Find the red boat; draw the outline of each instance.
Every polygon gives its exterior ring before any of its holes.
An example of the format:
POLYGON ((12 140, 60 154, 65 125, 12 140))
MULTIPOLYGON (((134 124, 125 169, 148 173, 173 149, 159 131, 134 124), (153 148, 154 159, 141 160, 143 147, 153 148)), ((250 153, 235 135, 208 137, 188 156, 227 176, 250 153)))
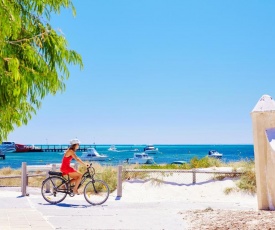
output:
POLYGON ((43 152, 42 148, 37 147, 28 145, 19 144, 15 144, 16 152, 43 152))

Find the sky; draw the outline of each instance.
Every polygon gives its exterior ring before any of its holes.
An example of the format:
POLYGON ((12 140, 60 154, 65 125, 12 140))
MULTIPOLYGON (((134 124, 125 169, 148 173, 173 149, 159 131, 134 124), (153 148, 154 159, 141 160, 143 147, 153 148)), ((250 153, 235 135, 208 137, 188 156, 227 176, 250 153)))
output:
POLYGON ((261 96, 266 94, 275 97, 275 1, 235 0, 172 0, 99 0, 73 1, 77 14, 74 18, 71 10, 64 9, 60 15, 53 15, 51 23, 56 30, 61 30, 68 42, 69 48, 77 51, 83 57, 84 70, 70 65, 70 79, 66 81, 66 92, 47 96, 42 103, 42 107, 26 126, 18 127, 9 135, 8 140, 26 144, 64 144, 77 137, 82 143, 111 144, 253 144, 253 136, 251 112, 261 96))

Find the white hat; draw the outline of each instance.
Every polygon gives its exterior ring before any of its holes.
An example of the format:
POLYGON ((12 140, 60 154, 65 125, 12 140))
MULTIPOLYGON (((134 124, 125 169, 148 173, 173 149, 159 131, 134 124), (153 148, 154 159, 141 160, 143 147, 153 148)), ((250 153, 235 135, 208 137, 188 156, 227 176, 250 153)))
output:
POLYGON ((78 144, 80 144, 80 141, 77 139, 72 139, 70 142, 71 145, 78 144))

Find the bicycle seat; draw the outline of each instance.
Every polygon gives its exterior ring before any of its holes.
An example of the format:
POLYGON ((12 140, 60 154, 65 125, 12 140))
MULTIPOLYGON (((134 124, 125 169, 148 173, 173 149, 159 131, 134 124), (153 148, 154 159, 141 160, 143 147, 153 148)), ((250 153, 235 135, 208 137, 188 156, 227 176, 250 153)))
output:
POLYGON ((62 176, 62 172, 49 171, 49 173, 48 171, 49 175, 51 175, 62 176))

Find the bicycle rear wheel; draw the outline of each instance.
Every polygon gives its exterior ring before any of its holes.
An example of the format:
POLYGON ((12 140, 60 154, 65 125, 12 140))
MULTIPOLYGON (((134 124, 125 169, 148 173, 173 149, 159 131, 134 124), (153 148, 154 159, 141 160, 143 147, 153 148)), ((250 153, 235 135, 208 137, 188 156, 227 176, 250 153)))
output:
POLYGON ((62 201, 66 198, 67 194, 67 186, 66 182, 63 178, 56 176, 52 176, 43 181, 41 189, 41 192, 44 199, 48 202, 52 204, 56 204, 62 201))
POLYGON ((90 180, 86 185, 84 189, 84 196, 87 202, 93 205, 98 205, 102 204, 108 199, 109 195, 109 188, 107 184, 104 181, 100 180, 90 180))

